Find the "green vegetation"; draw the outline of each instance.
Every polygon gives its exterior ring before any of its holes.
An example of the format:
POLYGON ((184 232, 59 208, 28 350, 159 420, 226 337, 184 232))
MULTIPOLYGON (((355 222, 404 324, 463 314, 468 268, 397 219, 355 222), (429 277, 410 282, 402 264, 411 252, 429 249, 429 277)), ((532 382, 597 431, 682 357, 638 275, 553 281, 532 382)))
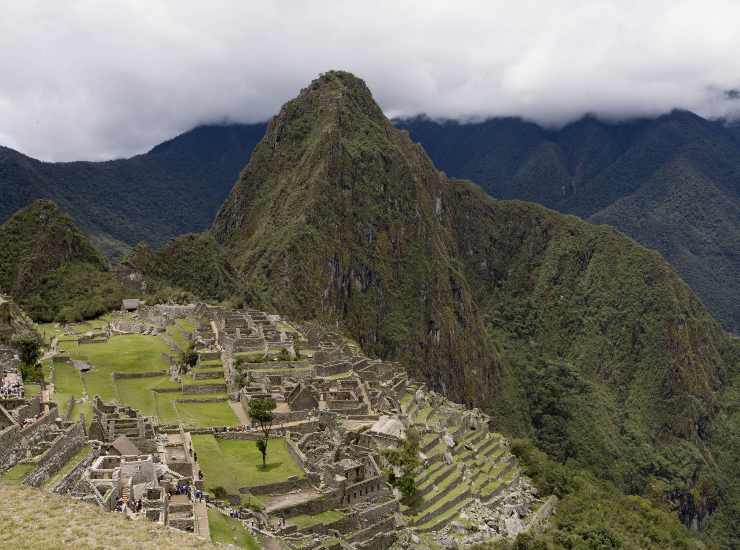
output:
POLYGON ((18 463, 0 475, 0 481, 8 483, 20 484, 25 477, 27 475, 34 470, 36 464, 30 463, 18 463))
POLYGON ((553 550, 563 548, 581 549, 604 548, 638 548, 647 550, 680 549, 702 549, 706 547, 697 534, 685 528, 672 513, 653 504, 649 500, 636 496, 625 496, 611 484, 581 470, 556 463, 523 439, 512 442, 512 450, 519 458, 526 474, 531 477, 544 494, 555 494, 560 498, 550 527, 541 535, 521 535, 511 543, 504 542, 490 547, 502 550, 553 550))
POLYGON ((340 520, 345 516, 342 512, 335 510, 328 510, 321 513, 311 515, 307 514, 302 514, 291 517, 288 521, 288 523, 295 525, 300 529, 304 529, 319 524, 328 524, 340 520))
POLYGON ((401 493, 407 500, 412 498, 416 493, 417 488, 416 485, 415 472, 420 465, 419 456, 419 434, 414 430, 409 428, 406 435, 406 439, 400 448, 388 448, 383 450, 383 456, 390 466, 386 474, 391 485, 398 488, 401 493), (395 474, 397 469, 400 473, 400 475, 395 474))
POLYGON ((121 297, 120 287, 108 268, 107 263, 68 217, 52 201, 40 200, 19 211, 0 227, 0 287, 11 294, 17 302, 35 321, 74 321, 94 317, 119 305, 121 297))
POLYGON ((144 274, 154 301, 163 302, 170 300, 178 302, 192 301, 194 297, 212 300, 225 300, 240 294, 240 285, 236 272, 224 251, 220 248, 209 234, 179 236, 155 251, 143 243, 136 246, 126 258, 125 262, 144 274), (197 268, 193 263, 195 258, 198 263, 197 268))
POLYGON ((399 122, 400 127, 409 130, 412 138, 422 144, 440 169, 456 177, 472 179, 497 198, 533 201, 565 213, 572 213, 599 223, 609 223, 648 247, 658 249, 698 294, 711 312, 729 330, 740 331, 740 305, 736 298, 740 291, 740 257, 736 252, 740 246, 740 196, 737 185, 740 180, 740 145, 724 122, 707 120, 688 112, 676 111, 650 120, 606 123, 589 116, 555 131, 521 120, 508 118, 468 124, 440 123, 424 117, 399 122))
POLYGON ((44 384, 43 374, 40 366, 38 362, 41 357, 41 346, 42 342, 38 334, 34 332, 24 332, 26 333, 17 334, 13 337, 11 343, 18 353, 21 363, 21 373, 23 381, 26 383, 38 382, 44 384))
POLYGON ((208 508, 208 517, 211 540, 216 543, 231 544, 239 548, 251 550, 260 550, 261 546, 257 542, 248 530, 242 525, 240 521, 229 517, 213 509, 208 508))
POLYGON ((198 355, 194 348, 194 346, 191 342, 187 347, 180 347, 181 350, 183 350, 179 358, 179 362, 181 369, 181 373, 185 374, 191 369, 198 363, 198 355))
POLYGON ((250 487, 283 481, 292 476, 304 477, 303 471, 294 461, 288 451, 283 439, 272 439, 270 445, 270 460, 264 468, 261 464, 262 458, 255 441, 239 440, 220 440, 211 435, 196 435, 192 438, 198 461, 205 475, 204 481, 207 490, 212 492, 216 487, 221 487, 230 495, 239 495, 240 487, 250 487))
POLYGON ((209 225, 247 160, 253 147, 264 135, 265 123, 247 125, 201 126, 156 146, 147 153, 130 158, 101 162, 68 162, 58 163, 40 162, 7 148, 0 148, 0 164, 4 191, 0 199, 0 223, 27 204, 29 197, 46 197, 64 205, 75 220, 94 240, 95 244, 107 255, 122 256, 128 247, 143 240, 159 245, 187 232, 200 231, 209 225))
MULTIPOLYGON (((212 233, 242 273, 248 303, 296 317, 338 322, 369 354, 405 361, 412 373, 455 400, 485 407, 508 433, 530 436, 554 457, 608 478, 620 491, 637 494, 662 506, 669 500, 682 521, 706 523, 710 511, 727 500, 719 486, 722 465, 711 458, 710 433, 728 405, 718 399, 730 368, 727 337, 689 288, 661 257, 608 227, 591 225, 532 204, 495 201, 470 183, 447 180, 405 135, 391 128, 363 82, 346 73, 332 71, 316 80, 283 108, 215 220, 212 233)), ((541 151, 542 159, 554 159, 551 148, 541 151)), ((531 174, 544 173, 536 165, 531 174)))

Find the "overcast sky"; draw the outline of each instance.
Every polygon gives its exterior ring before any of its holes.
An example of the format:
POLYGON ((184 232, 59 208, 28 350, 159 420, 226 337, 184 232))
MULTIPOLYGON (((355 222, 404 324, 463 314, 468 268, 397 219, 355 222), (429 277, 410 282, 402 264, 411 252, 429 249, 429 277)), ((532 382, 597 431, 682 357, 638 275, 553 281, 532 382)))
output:
POLYGON ((727 90, 740 89, 740 1, 538 1, 360 1, 172 0, 86 0, 0 0, 0 143, 45 160, 102 159, 133 155, 200 123, 227 121, 252 122, 265 120, 320 72, 335 68, 349 70, 366 80, 384 111, 391 116, 425 113, 435 117, 460 118, 518 115, 549 125, 563 124, 588 112, 611 118, 658 114, 678 106, 708 116, 738 116, 740 101, 728 99, 727 90))

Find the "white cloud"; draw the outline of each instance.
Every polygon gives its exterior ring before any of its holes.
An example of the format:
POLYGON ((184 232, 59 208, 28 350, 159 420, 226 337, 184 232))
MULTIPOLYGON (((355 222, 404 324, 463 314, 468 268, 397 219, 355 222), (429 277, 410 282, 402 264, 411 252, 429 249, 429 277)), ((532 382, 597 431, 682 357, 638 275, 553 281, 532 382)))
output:
POLYGON ((353 2, 249 1, 141 0, 49 2, 45 0, 5 1, 0 26, 0 137, 29 155, 51 160, 96 159, 135 154, 199 123, 224 120, 252 122, 266 119, 319 73, 334 68, 350 70, 366 80, 384 110, 395 115, 426 114, 460 119, 516 114, 548 125, 561 124, 588 112, 611 118, 657 114, 677 107, 693 110, 710 117, 736 113, 738 102, 727 99, 723 91, 740 87, 739 2, 701 1, 485 1, 477 2, 393 1, 353 2))

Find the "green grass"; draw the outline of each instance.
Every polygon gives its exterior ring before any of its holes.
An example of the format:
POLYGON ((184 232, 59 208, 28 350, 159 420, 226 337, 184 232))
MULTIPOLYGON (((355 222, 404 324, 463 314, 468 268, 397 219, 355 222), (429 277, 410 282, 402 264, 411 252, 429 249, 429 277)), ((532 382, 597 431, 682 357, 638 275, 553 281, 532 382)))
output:
POLYGON ((37 384, 24 384, 24 392, 25 398, 33 398, 41 392, 41 387, 37 384))
POLYGON ((211 360, 200 361, 197 365, 206 366, 222 366, 223 364, 221 359, 215 359, 211 360))
POLYGON ((35 468, 35 464, 19 463, 9 469, 0 476, 0 480, 4 482, 18 484, 22 482, 23 478, 35 468))
POLYGON ((209 508, 208 516, 210 535, 212 542, 227 544, 232 544, 236 547, 251 550, 259 550, 260 546, 248 530, 242 525, 240 521, 226 516, 215 510, 209 508))
POLYGON ((86 361, 93 365, 93 369, 82 377, 91 398, 98 394, 102 399, 107 401, 118 399, 118 393, 112 377, 113 372, 141 372, 165 370, 169 367, 162 354, 170 351, 163 339, 156 336, 136 334, 132 335, 113 336, 107 343, 101 344, 76 345, 70 351, 71 357, 86 361))
POLYGON ((262 470, 262 459, 254 441, 238 440, 219 440, 211 435, 193 435, 193 443, 198 456, 198 461, 205 475, 204 481, 207 490, 211 491, 216 487, 223 487, 228 494, 237 495, 240 487, 250 487, 283 481, 292 476, 303 477, 304 473, 288 453, 284 439, 274 439, 269 441, 267 457, 267 468, 262 470))
MULTIPOLYGON (((60 414, 65 415, 67 412, 67 406, 69 399, 73 396, 77 399, 82 398, 84 391, 84 385, 80 374, 76 367, 62 363, 54 365, 54 400, 58 405, 60 414)), ((70 417, 71 420, 76 420, 81 412, 86 413, 86 419, 90 421, 89 410, 87 407, 79 407, 75 406, 70 417)))
POLYGON ((433 410, 431 406, 426 406, 417 413, 415 423, 420 424, 424 424, 429 416, 433 410))
POLYGON ((198 403, 194 402, 178 403, 174 404, 179 418, 182 423, 186 425, 199 426, 236 426, 241 423, 226 400, 221 402, 210 402, 198 403))
POLYGON ((327 510, 327 511, 313 515, 305 514, 298 515, 293 517, 288 520, 288 523, 295 525, 300 529, 307 528, 321 523, 326 524, 332 523, 341 519, 346 516, 343 513, 335 510, 327 510))
MULTIPOLYGON (((173 381, 167 376, 160 376, 158 377, 119 379, 115 380, 115 385, 117 400, 128 405, 138 409, 141 413, 148 416, 155 415, 157 407, 154 390, 166 388, 180 388, 179 384, 173 381)), ((181 396, 182 394, 178 392, 173 395, 181 396)))
POLYGON ((70 472, 91 453, 91 448, 87 445, 85 445, 71 457, 57 473, 52 476, 43 484, 43 488, 51 487, 70 472))
POLYGON ((166 331, 167 335, 172 339, 181 351, 185 351, 191 344, 189 337, 192 333, 194 329, 192 323, 186 323, 182 320, 178 319, 174 324, 167 326, 166 331))

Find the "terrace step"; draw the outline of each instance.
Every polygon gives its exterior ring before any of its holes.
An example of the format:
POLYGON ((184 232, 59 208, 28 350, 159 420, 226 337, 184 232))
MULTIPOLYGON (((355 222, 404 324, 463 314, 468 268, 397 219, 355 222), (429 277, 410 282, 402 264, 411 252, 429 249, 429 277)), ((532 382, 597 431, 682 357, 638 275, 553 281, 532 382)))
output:
POLYGON ((412 521, 414 527, 422 525, 428 522, 435 517, 455 507, 462 501, 469 501, 472 496, 470 489, 467 485, 458 485, 454 490, 444 495, 449 498, 437 500, 434 505, 426 509, 423 515, 412 521))
POLYGON ((441 530, 443 528, 459 514, 461 510, 471 502, 469 499, 465 499, 455 505, 446 511, 438 515, 426 523, 414 527, 414 530, 420 533, 424 533, 441 530))

